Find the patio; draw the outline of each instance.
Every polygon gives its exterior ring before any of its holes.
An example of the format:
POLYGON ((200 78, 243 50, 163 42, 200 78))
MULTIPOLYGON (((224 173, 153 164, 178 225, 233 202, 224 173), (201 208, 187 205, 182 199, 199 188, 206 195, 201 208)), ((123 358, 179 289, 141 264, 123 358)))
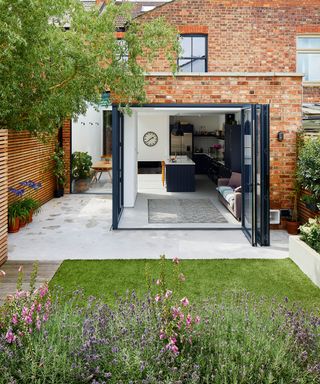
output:
POLYGON ((288 234, 284 231, 271 231, 271 247, 253 248, 240 230, 128 230, 111 231, 112 196, 78 195, 68 195, 58 199, 54 199, 43 206, 39 215, 35 217, 32 223, 24 228, 19 233, 9 235, 9 260, 26 260, 57 261, 67 259, 157 259, 160 254, 165 254, 169 257, 177 256, 183 259, 238 259, 242 258, 271 259, 279 259, 288 257, 288 234))

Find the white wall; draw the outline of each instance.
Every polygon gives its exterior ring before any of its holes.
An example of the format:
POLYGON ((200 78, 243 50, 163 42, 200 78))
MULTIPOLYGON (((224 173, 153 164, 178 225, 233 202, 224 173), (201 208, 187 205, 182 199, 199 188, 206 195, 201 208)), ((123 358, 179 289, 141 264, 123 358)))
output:
POLYGON ((165 113, 159 113, 155 112, 154 114, 138 114, 138 161, 161 161, 167 159, 169 156, 169 114, 165 113), (149 131, 154 131, 158 136, 158 143, 154 147, 150 147, 146 146, 143 142, 143 138, 144 134, 149 131))
POLYGON ((138 190, 138 183, 137 176, 138 172, 137 165, 137 114, 135 111, 131 116, 125 115, 124 118, 124 207, 134 207, 135 202, 138 190))
POLYGON ((92 159, 93 163, 101 160, 102 150, 102 113, 100 109, 97 111, 94 107, 90 105, 85 115, 79 115, 78 118, 72 121, 72 153, 76 151, 88 152, 92 159))

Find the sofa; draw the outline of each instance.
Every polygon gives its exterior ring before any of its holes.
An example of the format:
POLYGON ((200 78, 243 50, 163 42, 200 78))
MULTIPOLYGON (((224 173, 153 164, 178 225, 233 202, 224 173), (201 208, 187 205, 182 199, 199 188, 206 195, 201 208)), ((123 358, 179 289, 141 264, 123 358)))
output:
POLYGON ((217 189, 219 201, 232 213, 235 218, 239 221, 241 220, 242 197, 241 188, 241 173, 233 172, 232 173, 230 178, 219 178, 218 181, 217 189))

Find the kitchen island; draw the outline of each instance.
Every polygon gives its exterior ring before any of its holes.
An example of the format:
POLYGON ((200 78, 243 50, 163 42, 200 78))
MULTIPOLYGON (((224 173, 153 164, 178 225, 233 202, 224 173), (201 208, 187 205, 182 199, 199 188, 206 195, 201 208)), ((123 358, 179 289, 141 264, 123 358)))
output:
POLYGON ((195 192, 195 164, 189 157, 185 156, 177 156, 175 160, 170 159, 165 161, 166 173, 166 180, 167 192, 195 192))

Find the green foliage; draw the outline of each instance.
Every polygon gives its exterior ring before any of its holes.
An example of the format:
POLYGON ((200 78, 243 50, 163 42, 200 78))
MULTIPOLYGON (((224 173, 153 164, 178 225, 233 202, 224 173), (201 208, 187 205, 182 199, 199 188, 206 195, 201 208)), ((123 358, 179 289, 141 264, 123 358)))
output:
POLYGON ((301 147, 299 151, 297 171, 297 178, 302 187, 310 192, 311 196, 306 197, 305 199, 308 203, 315 204, 320 211, 320 138, 315 139, 307 139, 301 147))
POLYGON ((20 201, 21 207, 26 209, 29 212, 27 213, 33 212, 31 213, 35 214, 39 213, 40 209, 40 202, 37 200, 30 197, 26 197, 28 198, 25 198, 20 201))
POLYGON ((320 254, 320 216, 314 219, 309 219, 308 223, 304 224, 305 225, 300 226, 300 230, 301 238, 304 241, 312 248, 317 252, 320 254))
POLYGON ((98 7, 86 12, 80 1, 74 0, 0 0, 0 79, 1 83, 0 96, 0 128, 7 128, 15 130, 28 130, 34 134, 45 136, 48 132, 53 134, 66 116, 72 118, 86 110, 87 102, 94 103, 99 102, 103 91, 110 90, 116 101, 124 105, 145 100, 144 77, 146 65, 156 58, 157 52, 162 51, 174 68, 175 60, 179 47, 176 30, 160 19, 144 24, 132 20, 130 3, 115 5, 114 1, 108 2, 100 15, 98 7), (129 61, 122 60, 126 52, 118 42, 115 35, 116 27, 119 17, 128 27, 125 38, 129 53, 129 61), (70 24, 70 30, 64 31, 65 24, 70 24))
POLYGON ((21 203, 21 201, 17 201, 10 204, 9 203, 8 210, 8 219, 9 225, 13 225, 15 221, 17 218, 25 220, 29 217, 29 212, 26 207, 24 207, 21 203))
POLYGON ((86 179, 90 177, 91 171, 92 161, 92 157, 87 153, 89 152, 74 152, 72 155, 72 160, 71 158, 72 166, 72 176, 74 180, 86 179))
POLYGON ((57 144, 55 148, 55 150, 52 156, 53 164, 54 162, 53 169, 53 174, 56 178, 56 187, 59 188, 64 186, 66 181, 66 172, 65 168, 64 151, 62 147, 61 148, 59 144, 57 144))

